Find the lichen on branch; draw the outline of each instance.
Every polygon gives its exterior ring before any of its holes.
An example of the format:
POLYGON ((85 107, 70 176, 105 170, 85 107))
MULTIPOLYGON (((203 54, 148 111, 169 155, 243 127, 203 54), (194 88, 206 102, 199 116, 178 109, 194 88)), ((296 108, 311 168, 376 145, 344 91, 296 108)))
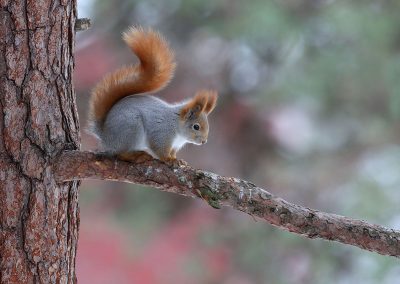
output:
POLYGON ((131 163, 119 160, 115 157, 102 153, 98 153, 75 151, 66 151, 55 161, 54 168, 56 179, 60 182, 83 179, 95 179, 119 181, 152 186, 161 190, 195 198, 200 198, 208 202, 214 208, 225 206, 247 213, 254 217, 261 218, 273 225, 294 233, 311 238, 319 238, 348 244, 384 255, 400 257, 400 232, 380 226, 334 214, 325 213, 288 202, 249 182, 232 177, 225 177, 205 171, 194 169, 189 166, 170 165, 155 159, 131 163))

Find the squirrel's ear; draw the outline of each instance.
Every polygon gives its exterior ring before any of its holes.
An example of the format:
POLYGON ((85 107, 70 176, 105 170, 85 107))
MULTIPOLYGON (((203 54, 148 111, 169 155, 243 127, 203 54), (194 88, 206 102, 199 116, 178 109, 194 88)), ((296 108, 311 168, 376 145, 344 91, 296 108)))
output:
POLYGON ((208 100, 208 94, 204 91, 199 91, 195 96, 195 97, 185 104, 181 110, 180 114, 181 118, 191 119, 199 116, 200 113, 203 112, 206 107, 208 100))
POLYGON ((217 92, 212 90, 207 90, 209 91, 204 91, 202 92, 206 92, 208 96, 208 99, 206 105, 204 109, 204 112, 208 114, 212 112, 215 107, 217 102, 217 98, 218 96, 217 92))

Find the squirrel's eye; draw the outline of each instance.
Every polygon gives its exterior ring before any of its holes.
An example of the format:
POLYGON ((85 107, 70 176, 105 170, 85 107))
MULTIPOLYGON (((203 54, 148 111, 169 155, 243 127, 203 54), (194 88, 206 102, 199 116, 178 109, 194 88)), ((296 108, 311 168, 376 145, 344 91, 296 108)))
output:
POLYGON ((196 124, 193 124, 193 129, 197 131, 200 130, 200 126, 197 122, 196 124))

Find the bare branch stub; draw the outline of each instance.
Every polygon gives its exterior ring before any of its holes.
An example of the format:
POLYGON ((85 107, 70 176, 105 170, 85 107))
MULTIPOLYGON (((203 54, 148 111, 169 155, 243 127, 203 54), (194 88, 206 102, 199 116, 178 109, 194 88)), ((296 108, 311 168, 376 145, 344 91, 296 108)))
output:
POLYGON ((75 24, 75 31, 83 31, 89 29, 91 26, 91 19, 87 18, 78 18, 80 19, 76 19, 75 24))
POLYGON ((340 242, 385 255, 400 257, 400 232, 377 225, 333 214, 326 213, 290 203, 249 182, 235 178, 220 176, 216 174, 192 168, 188 166, 176 166, 168 165, 158 160, 152 160, 139 163, 131 163, 119 160, 114 157, 99 153, 72 151, 68 151, 61 155, 55 163, 55 174, 59 182, 81 179, 96 179, 120 181, 151 186, 161 190, 187 196, 200 198, 206 200, 212 207, 217 208, 227 206, 263 219, 271 224, 291 232, 311 238, 320 238, 340 242))

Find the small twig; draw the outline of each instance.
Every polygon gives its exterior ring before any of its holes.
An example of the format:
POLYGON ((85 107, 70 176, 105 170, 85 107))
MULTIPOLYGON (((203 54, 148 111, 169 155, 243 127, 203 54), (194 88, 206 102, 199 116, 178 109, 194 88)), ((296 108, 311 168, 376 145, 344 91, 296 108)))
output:
POLYGON ((91 20, 88 18, 78 18, 80 19, 76 19, 75 24, 75 31, 83 31, 89 29, 91 26, 91 20))
POLYGON ((291 232, 311 238, 319 238, 344 243, 381 254, 400 257, 400 232, 380 226, 338 215, 326 213, 290 203, 249 182, 235 178, 221 176, 208 172, 194 169, 188 166, 169 165, 155 159, 143 162, 131 163, 123 161, 111 156, 92 152, 65 151, 54 164, 55 177, 60 182, 89 178, 93 179, 112 180, 152 186, 164 191, 206 200, 213 207, 227 206, 263 219, 271 224, 291 232))

